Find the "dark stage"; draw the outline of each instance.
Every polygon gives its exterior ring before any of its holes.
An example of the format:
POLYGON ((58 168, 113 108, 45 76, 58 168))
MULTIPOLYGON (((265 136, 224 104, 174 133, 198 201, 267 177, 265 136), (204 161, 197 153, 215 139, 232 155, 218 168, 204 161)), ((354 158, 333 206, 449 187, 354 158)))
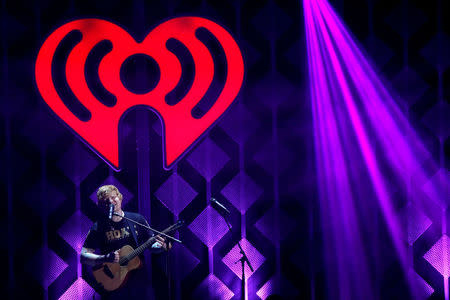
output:
POLYGON ((87 1, 1 1, 1 29, 0 174, 1 210, 5 238, 0 247, 7 279, 3 283, 10 299, 101 299, 90 267, 80 263, 80 252, 90 228, 102 215, 97 206, 97 189, 104 184, 114 184, 123 195, 123 210, 142 214, 151 226, 160 231, 180 219, 186 224, 174 234, 183 244, 174 243, 172 250, 158 254, 145 253, 145 264, 156 299, 241 299, 242 289, 239 241, 254 270, 245 265, 245 299, 449 299, 450 253, 450 215, 447 208, 450 201, 450 2, 445 0, 299 0, 87 1), (230 213, 222 213, 230 222, 232 233, 211 198, 217 199, 230 213))

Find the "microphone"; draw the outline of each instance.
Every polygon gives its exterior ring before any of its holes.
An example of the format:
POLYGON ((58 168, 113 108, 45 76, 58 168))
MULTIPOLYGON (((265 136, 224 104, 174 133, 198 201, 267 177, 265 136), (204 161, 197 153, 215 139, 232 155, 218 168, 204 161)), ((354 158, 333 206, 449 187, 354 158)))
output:
POLYGON ((214 198, 211 198, 210 200, 212 204, 216 206, 216 209, 219 208, 219 212, 225 213, 226 214, 230 214, 230 211, 223 205, 214 198))
POLYGON ((114 208, 114 204, 109 204, 109 219, 112 219, 113 214, 114 210, 115 206, 114 208))

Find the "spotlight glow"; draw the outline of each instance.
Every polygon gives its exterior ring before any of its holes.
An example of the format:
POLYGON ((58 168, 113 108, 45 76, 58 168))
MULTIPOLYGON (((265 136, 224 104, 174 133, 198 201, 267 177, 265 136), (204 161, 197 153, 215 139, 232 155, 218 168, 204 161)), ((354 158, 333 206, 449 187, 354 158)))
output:
POLYGON ((389 241, 396 251, 404 278, 409 283, 412 296, 416 295, 414 284, 407 279, 408 270, 412 267, 408 262, 406 237, 399 221, 398 212, 391 197, 396 189, 404 191, 404 198, 409 198, 412 175, 417 183, 425 183, 427 175, 421 165, 430 156, 391 94, 387 90, 341 21, 326 0, 303 0, 310 80, 310 91, 314 124, 318 184, 327 273, 332 274, 328 281, 328 287, 332 294, 331 299, 380 299, 378 282, 383 271, 379 265, 386 247, 375 232, 380 226, 377 221, 383 222, 390 235, 389 241))

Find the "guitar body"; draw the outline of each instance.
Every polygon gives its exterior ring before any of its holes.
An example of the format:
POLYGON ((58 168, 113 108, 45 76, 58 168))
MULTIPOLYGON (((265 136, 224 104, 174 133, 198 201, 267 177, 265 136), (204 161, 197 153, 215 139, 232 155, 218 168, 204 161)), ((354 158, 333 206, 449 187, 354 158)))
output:
MULTIPOLYGON (((125 284, 129 272, 140 267, 142 263, 139 256, 144 250, 150 247, 155 242, 156 236, 151 237, 144 243, 135 249, 128 245, 123 246, 119 251, 119 263, 105 263, 93 269, 93 275, 99 284, 101 284, 106 291, 113 291, 119 288, 125 284)), ((184 222, 181 219, 161 232, 168 234, 178 229, 183 226, 184 222)))
MULTIPOLYGON (((129 261, 127 265, 122 266, 118 263, 104 263, 93 271, 93 275, 97 281, 97 282, 101 284, 105 290, 110 291, 116 290, 122 286, 126 281, 129 272, 140 267, 141 265, 141 259, 137 256, 129 261)), ((131 253, 134 249, 128 245, 124 245, 119 251, 119 256, 124 257, 131 253)))

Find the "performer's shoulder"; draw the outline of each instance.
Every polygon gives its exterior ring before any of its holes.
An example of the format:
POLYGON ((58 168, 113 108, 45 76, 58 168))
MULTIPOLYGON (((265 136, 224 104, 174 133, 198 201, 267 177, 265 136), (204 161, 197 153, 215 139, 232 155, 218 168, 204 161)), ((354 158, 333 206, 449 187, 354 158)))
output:
POLYGON ((125 216, 136 221, 138 221, 145 220, 145 219, 142 215, 138 213, 130 212, 126 211, 128 212, 125 212, 125 216))
POLYGON ((91 230, 97 230, 99 225, 98 222, 99 221, 97 221, 93 223, 90 229, 91 230))

